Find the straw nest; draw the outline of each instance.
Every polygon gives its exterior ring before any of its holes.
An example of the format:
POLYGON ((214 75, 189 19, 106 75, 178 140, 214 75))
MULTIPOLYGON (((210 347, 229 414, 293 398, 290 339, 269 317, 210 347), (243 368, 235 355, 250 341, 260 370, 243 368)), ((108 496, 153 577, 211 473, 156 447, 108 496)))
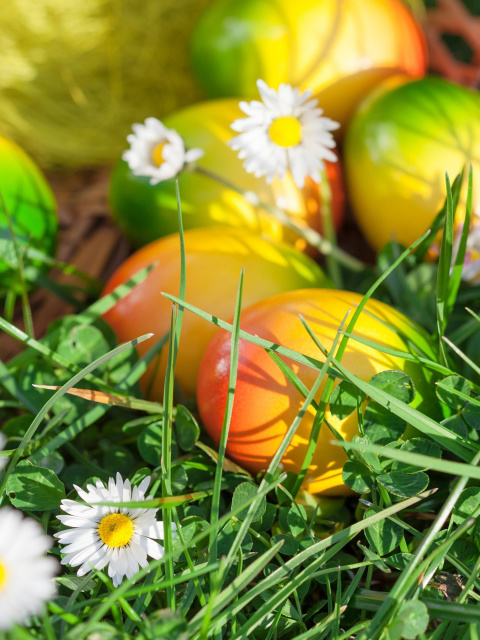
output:
POLYGON ((118 157, 124 147, 131 123, 151 115, 160 116, 201 97, 188 62, 188 44, 193 27, 199 15, 212 0, 74 0, 70 3, 63 0, 3 0, 0 27, 0 132, 13 138, 45 166, 76 167, 105 164, 118 157))

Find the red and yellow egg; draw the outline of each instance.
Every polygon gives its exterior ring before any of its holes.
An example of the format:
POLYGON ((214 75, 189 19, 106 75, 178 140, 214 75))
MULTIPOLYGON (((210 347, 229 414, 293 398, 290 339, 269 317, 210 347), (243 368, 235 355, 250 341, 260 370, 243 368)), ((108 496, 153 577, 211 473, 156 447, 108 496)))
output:
MULTIPOLYGON (((237 463, 254 474, 266 469, 303 404, 304 398, 283 373, 264 349, 240 338, 236 388, 226 453, 237 463)), ((330 350, 340 325, 348 310, 355 310, 363 296, 352 292, 327 289, 310 289, 282 293, 259 302, 244 310, 240 325, 242 330, 320 361, 325 360, 298 317, 303 316, 325 349, 330 350)), ((231 335, 222 330, 213 339, 206 350, 198 375, 197 398, 201 418, 209 434, 218 445, 220 440, 229 381, 231 335)), ((370 299, 356 322, 353 335, 382 347, 412 353, 411 343, 428 348, 428 338, 421 329, 403 315, 384 303, 370 299)), ((347 370, 366 381, 379 372, 391 369, 403 371, 411 377, 417 390, 413 407, 430 401, 432 393, 425 369, 411 361, 389 355, 351 338, 341 361, 347 370)), ((342 448, 330 444, 334 438, 327 426, 323 423, 313 459, 305 478, 304 487, 309 493, 331 495, 345 495, 350 491, 342 481, 342 469, 347 458, 342 448)), ((315 413, 311 406, 306 413, 282 460, 284 470, 299 473, 305 456, 315 413)), ((349 441, 359 432, 356 411, 343 420, 327 411, 326 419, 349 441)), ((320 372, 316 369, 281 356, 310 390, 320 372)), ((318 401, 324 384, 316 396, 318 401)))

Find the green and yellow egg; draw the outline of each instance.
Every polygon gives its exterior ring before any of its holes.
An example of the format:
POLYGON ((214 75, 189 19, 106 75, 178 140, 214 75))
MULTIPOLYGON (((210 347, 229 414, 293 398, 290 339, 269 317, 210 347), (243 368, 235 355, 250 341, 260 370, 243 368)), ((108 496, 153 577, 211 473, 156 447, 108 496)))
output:
MULTIPOLYGON (((480 98, 478 93, 437 77, 427 77, 414 81, 403 77, 389 80, 371 94, 361 106, 352 121, 346 135, 344 150, 344 158, 349 197, 356 220, 369 243, 377 250, 393 239, 407 246, 426 231, 443 205, 446 196, 445 173, 449 173, 451 183, 464 167, 473 166, 473 210, 480 206, 480 98)), ((461 201, 465 204, 466 193, 464 189, 461 201)))
MULTIPOLYGON (((48 256, 53 256, 56 248, 58 223, 54 196, 43 174, 30 157, 14 142, 0 135, 0 248, 0 295, 19 285, 11 225, 16 239, 22 249, 29 247, 38 249, 48 256)), ((30 264, 41 265, 38 261, 31 262, 26 258, 30 264)))

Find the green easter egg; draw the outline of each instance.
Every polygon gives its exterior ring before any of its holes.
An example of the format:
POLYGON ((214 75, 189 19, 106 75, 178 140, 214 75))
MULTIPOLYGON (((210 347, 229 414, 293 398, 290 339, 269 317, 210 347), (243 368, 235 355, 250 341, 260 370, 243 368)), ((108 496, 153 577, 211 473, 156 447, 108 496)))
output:
MULTIPOLYGON (((53 256, 56 248, 58 223, 54 196, 45 178, 37 166, 19 146, 8 138, 0 137, 0 286, 0 295, 4 295, 13 287, 17 290, 19 283, 17 260, 12 239, 9 218, 19 245, 23 248, 34 248, 49 256, 53 256)), ((44 267, 41 261, 31 259, 25 252, 23 256, 25 266, 44 267)))
MULTIPOLYGON (((480 94, 437 77, 427 77, 413 82, 404 77, 387 81, 364 101, 354 117, 346 135, 344 153, 348 191, 354 215, 367 240, 377 251, 394 238, 406 247, 427 230, 444 203, 446 196, 445 172, 452 182, 462 168, 473 167, 473 212, 480 206, 480 94)), ((459 216, 466 201, 466 184, 465 180, 459 216)))

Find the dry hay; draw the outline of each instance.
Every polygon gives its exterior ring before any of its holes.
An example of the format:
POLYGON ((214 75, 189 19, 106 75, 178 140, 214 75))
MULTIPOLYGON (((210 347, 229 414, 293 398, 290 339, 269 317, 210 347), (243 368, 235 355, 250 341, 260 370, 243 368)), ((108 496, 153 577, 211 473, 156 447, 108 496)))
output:
POLYGON ((0 25, 0 132, 13 138, 45 166, 75 167, 106 164, 117 158, 125 145, 125 138, 132 123, 151 115, 161 116, 201 97, 192 75, 188 58, 188 44, 192 28, 201 12, 211 0, 45 0, 3 0, 0 25))

